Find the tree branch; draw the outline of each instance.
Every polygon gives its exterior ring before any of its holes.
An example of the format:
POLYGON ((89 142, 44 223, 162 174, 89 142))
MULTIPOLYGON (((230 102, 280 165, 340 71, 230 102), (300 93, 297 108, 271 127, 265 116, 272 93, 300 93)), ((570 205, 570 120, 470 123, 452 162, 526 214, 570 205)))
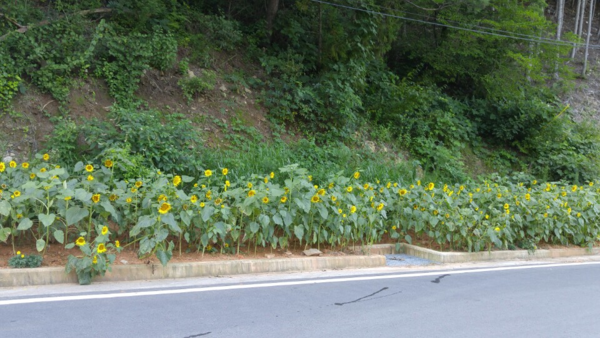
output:
MULTIPOLYGON (((9 21, 19 27, 17 30, 7 33, 0 37, 0 41, 5 40, 10 34, 17 33, 21 33, 21 34, 25 33, 32 28, 37 27, 43 26, 52 23, 51 21, 45 20, 33 25, 22 26, 15 21, 9 18, 5 14, 0 13, 0 16, 4 17, 9 21)), ((97 8, 99 9, 87 10, 83 10, 72 14, 75 15, 79 15, 83 16, 84 15, 97 14, 108 13, 113 10, 110 8, 97 8)), ((58 17, 58 20, 66 16, 67 15, 62 15, 58 17)))

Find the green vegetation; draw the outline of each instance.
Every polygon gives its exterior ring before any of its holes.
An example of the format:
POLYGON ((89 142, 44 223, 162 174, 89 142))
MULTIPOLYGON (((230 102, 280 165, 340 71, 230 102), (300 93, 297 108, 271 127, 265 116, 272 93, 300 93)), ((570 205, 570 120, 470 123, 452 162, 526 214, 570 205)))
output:
POLYGON ((155 254, 165 264, 181 243, 203 250, 243 245, 285 247, 293 242, 344 246, 351 242, 373 243, 386 232, 408 241, 409 232, 455 248, 477 250, 514 246, 532 248, 541 241, 590 246, 596 239, 597 192, 588 186, 600 176, 600 133, 593 122, 574 122, 569 110, 558 98, 570 89, 573 72, 566 60, 576 36, 563 33, 562 43, 553 40, 557 27, 544 15, 545 1, 446 1, 338 0, 334 1, 290 0, 271 1, 266 11, 264 1, 113 0, 0 1, 0 114, 15 116, 13 103, 34 88, 53 97, 59 107, 43 149, 54 159, 53 167, 30 154, 31 170, 8 168, 0 176, 4 192, 0 199, 0 240, 13 239, 25 230, 31 231, 40 252, 52 241, 67 244, 84 237, 78 256, 71 257, 68 265, 85 281, 105 272, 114 259, 115 238, 140 245, 140 255, 155 254), (112 104, 95 117, 83 118, 72 115, 69 96, 84 81, 106 87, 112 104), (175 97, 182 106, 175 109, 141 99, 145 79, 159 89, 163 97, 175 97), (228 191, 215 175, 194 179, 210 168, 231 168, 228 191), (114 165, 94 171, 94 181, 88 181, 82 163, 104 163, 108 158, 114 165), (435 189, 407 188, 419 180, 434 183, 435 189), (277 202, 286 195, 290 199, 286 214, 277 202), (157 73, 166 80, 165 91, 153 81, 157 73), (247 196, 249 182, 258 187, 256 198, 247 196), (214 197, 205 201, 206 192, 192 184, 206 185, 214 197), (274 182, 260 183, 276 167, 274 182), (220 204, 197 210, 199 202, 213 204, 218 197, 220 204), (327 188, 324 195, 315 193, 314 182, 327 188), (161 215, 158 210, 167 200, 172 209, 161 215), (282 193, 285 187, 300 194, 296 197, 282 193), (349 183, 356 184, 353 194, 343 190, 349 183), (349 177, 359 169, 361 183, 349 177), (357 213, 347 214, 349 205, 357 206, 357 213), (535 178, 550 185, 530 185, 535 178), (190 196, 198 196, 198 203, 188 204, 190 196), (132 182, 143 182, 133 193, 132 182), (182 177, 182 189, 172 178, 182 177), (119 227, 103 231, 112 222, 119 227), (98 194, 101 204, 90 199, 98 194))
MULTIPOLYGON (((294 164, 280 168, 275 172, 233 178, 234 168, 202 168, 200 177, 149 172, 143 177, 121 180, 114 174, 130 165, 114 157, 118 152, 107 151, 101 165, 78 163, 68 170, 52 164, 49 154, 39 155, 33 163, 0 163, 0 183, 3 188, 0 204, 0 219, 3 225, 2 240, 34 236, 38 252, 44 252, 50 243, 62 244, 67 249, 78 247, 82 255, 69 257, 66 271, 76 270, 81 284, 88 284, 94 276, 109 270, 122 246, 137 244, 140 257, 155 255, 163 265, 167 264, 176 248, 190 250, 231 253, 262 246, 286 248, 299 245, 325 245, 340 248, 358 244, 369 245, 380 241, 386 233, 394 240, 412 242, 412 235, 454 249, 473 251, 490 250, 494 247, 505 249, 518 247, 534 250, 540 242, 592 246, 600 236, 599 190, 592 181, 584 186, 568 186, 552 183, 541 184, 525 176, 510 178, 493 177, 488 181, 459 185, 436 186, 433 182, 398 183, 386 180, 364 181, 359 170, 349 177, 337 172, 317 181, 309 171, 294 164)), ((15 257, 15 264, 27 261, 15 257)))

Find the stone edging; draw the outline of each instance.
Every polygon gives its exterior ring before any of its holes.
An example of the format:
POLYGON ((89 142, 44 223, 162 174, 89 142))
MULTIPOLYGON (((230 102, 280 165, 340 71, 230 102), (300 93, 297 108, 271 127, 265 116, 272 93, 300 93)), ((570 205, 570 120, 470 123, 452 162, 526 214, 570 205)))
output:
MULTIPOLYGON (((204 277, 226 275, 262 273, 292 272, 354 268, 368 268, 386 266, 386 258, 381 255, 371 255, 369 256, 337 256, 317 257, 243 260, 218 261, 183 263, 172 263, 164 267, 159 264, 116 265, 112 267, 112 272, 107 272, 105 276, 95 277, 94 282, 146 280, 174 278, 204 277)), ((63 267, 46 267, 44 268, 22 269, 0 269, 0 287, 11 287, 68 283, 77 283, 77 278, 74 272, 66 275, 63 267)))
POLYGON ((596 255, 600 253, 600 248, 594 248, 590 249, 577 247, 562 249, 553 249, 549 250, 543 249, 539 249, 534 252, 530 252, 526 250, 519 250, 487 251, 466 253, 456 252, 441 252, 404 243, 401 246, 400 251, 405 254, 422 258, 441 263, 457 263, 481 261, 507 260, 526 259, 541 259, 567 257, 596 255))

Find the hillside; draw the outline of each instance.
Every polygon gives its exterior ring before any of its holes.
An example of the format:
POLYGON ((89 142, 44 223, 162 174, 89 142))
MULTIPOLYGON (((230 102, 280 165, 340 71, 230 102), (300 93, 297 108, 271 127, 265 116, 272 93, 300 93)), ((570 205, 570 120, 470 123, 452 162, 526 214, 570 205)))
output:
MULTIPOLYGON (((0 40, 0 74, 4 112, 0 129, 0 152, 4 158, 27 159, 40 152, 51 152, 67 164, 93 159, 108 151, 124 151, 133 162, 176 172, 192 172, 205 167, 226 165, 239 168, 239 177, 296 162, 325 177, 332 169, 350 172, 361 168, 375 179, 390 176, 407 180, 427 176, 435 180, 461 181, 490 173, 511 174, 518 171, 550 180, 586 181, 596 177, 599 137, 595 123, 599 102, 596 98, 598 49, 591 51, 586 79, 572 77, 581 67, 582 49, 573 60, 560 60, 560 81, 554 80, 555 55, 569 52, 541 42, 530 55, 522 49, 533 46, 519 41, 472 33, 367 14, 361 10, 396 14, 400 11, 449 26, 471 20, 524 33, 541 27, 552 35, 553 4, 503 6, 492 16, 485 5, 467 14, 439 5, 432 20, 431 13, 391 2, 351 1, 342 3, 346 8, 310 1, 282 1, 275 13, 256 8, 246 14, 238 4, 228 8, 210 0, 199 4, 155 0, 152 4, 116 1, 106 5, 79 2, 55 4, 1 2, 0 40)), ((573 25, 567 8, 565 35, 573 25)), ((597 33, 593 34, 592 44, 599 44, 597 33)))

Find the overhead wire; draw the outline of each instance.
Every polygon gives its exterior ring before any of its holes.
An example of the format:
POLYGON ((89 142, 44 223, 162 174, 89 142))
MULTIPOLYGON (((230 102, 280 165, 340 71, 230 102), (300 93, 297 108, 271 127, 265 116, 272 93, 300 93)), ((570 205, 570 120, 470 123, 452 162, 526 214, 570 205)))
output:
MULTIPOLYGON (((515 35, 534 39, 545 40, 553 42, 556 42, 557 40, 550 38, 546 38, 538 36, 527 34, 520 33, 488 27, 452 20, 444 18, 443 21, 461 25, 467 25, 471 28, 476 28, 498 32, 503 33, 511 34, 515 35)), ((404 10, 405 9, 396 9, 382 6, 373 4, 373 6, 397 12, 407 13, 407 14, 428 18, 430 17, 428 15, 420 14, 404 10)), ((571 45, 574 43, 570 43, 571 45)))
MULTIPOLYGON (((434 22, 401 16, 388 13, 375 11, 366 9, 333 3, 321 0, 310 0, 314 2, 337 7, 357 11, 394 18, 431 25, 465 31, 473 33, 494 36, 532 42, 566 47, 585 46, 583 43, 578 43, 564 42, 542 38, 534 36, 521 34, 520 33, 506 32, 514 35, 502 34, 456 26, 449 25, 437 22, 434 22), (522 36, 513 36, 515 35, 524 35, 522 36)), ((600 49, 600 45, 589 45, 589 49, 600 49)))

